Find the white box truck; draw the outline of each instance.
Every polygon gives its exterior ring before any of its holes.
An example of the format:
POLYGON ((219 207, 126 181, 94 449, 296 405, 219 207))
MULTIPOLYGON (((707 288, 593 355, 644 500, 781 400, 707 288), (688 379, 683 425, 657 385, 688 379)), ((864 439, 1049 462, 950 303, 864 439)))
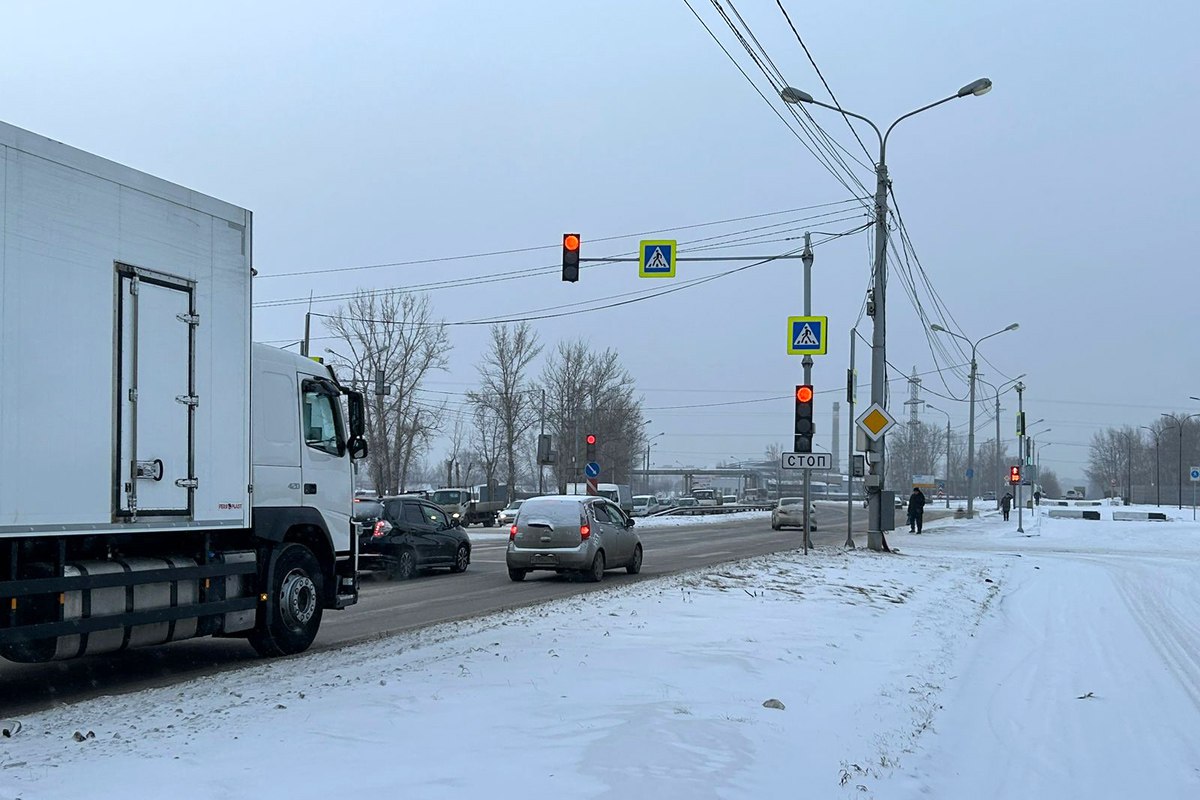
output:
POLYGON ((246 637, 264 656, 301 652, 314 640, 324 609, 343 608, 357 601, 357 537, 352 529, 352 459, 364 456, 362 396, 341 386, 328 368, 299 355, 251 343, 251 212, 20 129, 0 123, 0 370, 7 376, 0 384, 0 655, 21 662, 41 662, 207 635, 246 637))

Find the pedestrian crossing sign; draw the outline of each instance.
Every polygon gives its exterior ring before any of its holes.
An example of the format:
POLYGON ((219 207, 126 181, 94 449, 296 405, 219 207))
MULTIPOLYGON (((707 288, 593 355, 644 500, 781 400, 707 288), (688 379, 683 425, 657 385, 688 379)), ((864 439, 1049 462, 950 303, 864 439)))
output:
POLYGON ((639 247, 639 276, 645 278, 673 278, 676 274, 676 258, 677 244, 676 240, 642 240, 639 247))
POLYGON ((824 355, 827 351, 827 316, 794 316, 788 318, 788 346, 787 351, 789 355, 824 355))

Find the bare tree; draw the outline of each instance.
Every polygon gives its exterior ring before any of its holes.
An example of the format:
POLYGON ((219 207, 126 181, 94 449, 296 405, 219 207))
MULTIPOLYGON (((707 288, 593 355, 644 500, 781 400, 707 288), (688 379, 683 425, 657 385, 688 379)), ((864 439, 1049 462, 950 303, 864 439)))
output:
POLYGON ((536 420, 536 404, 526 370, 529 364, 542 350, 537 335, 527 321, 513 326, 499 324, 491 327, 491 344, 478 367, 480 378, 480 390, 467 393, 468 400, 474 407, 487 406, 501 429, 503 462, 509 494, 515 491, 520 467, 516 453, 519 442, 536 420))
POLYGON ((1050 469, 1041 469, 1038 478, 1044 495, 1051 498, 1058 498, 1062 496, 1062 489, 1058 478, 1055 472, 1050 469))
POLYGON ((913 476, 935 474, 937 465, 944 457, 944 433, 940 427, 917 421, 900 427, 888 437, 889 459, 888 483, 896 489, 906 493, 911 490, 911 480, 913 476))
POLYGON ((1086 474, 1093 488, 1107 497, 1115 493, 1117 486, 1124 486, 1127 451, 1127 443, 1122 431, 1114 428, 1109 428, 1093 434, 1086 474))
POLYGON ((490 488, 496 481, 496 475, 499 463, 503 454, 503 437, 500 423, 493 408, 485 404, 476 404, 473 410, 475 428, 473 441, 475 454, 481 463, 484 474, 484 481, 490 488))
POLYGON ((558 441, 559 460, 554 469, 556 481, 560 488, 569 482, 582 480, 583 437, 590 433, 598 436, 597 459, 601 463, 605 480, 628 484, 645 440, 640 400, 634 396, 634 380, 621 365, 618 354, 610 349, 598 353, 590 350, 583 340, 572 342, 561 342, 543 367, 541 383, 547 394, 547 428, 558 441))
POLYGON ((401 291, 378 291, 361 290, 346 304, 329 317, 327 325, 347 349, 343 354, 333 350, 335 358, 372 392, 375 375, 381 370, 390 395, 375 393, 371 404, 367 435, 370 452, 370 472, 375 488, 383 494, 404 488, 411 465, 422 455, 441 423, 442 410, 420 403, 416 393, 430 372, 445 369, 450 346, 443 322, 433 322, 428 298, 401 291))

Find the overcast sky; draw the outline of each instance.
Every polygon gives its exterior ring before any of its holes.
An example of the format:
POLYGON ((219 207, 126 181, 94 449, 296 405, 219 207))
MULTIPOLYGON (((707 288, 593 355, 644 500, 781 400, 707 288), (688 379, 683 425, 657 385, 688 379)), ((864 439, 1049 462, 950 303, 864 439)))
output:
MULTIPOLYGON (((256 301, 419 284, 558 264, 561 232, 580 231, 585 258, 633 250, 638 238, 597 240, 641 231, 686 241, 792 220, 780 229, 843 232, 868 221, 852 193, 825 169, 758 96, 681 0, 401 1, 370 3, 6 3, 0 63, 0 119, 249 208, 255 213, 256 301), (289 277, 277 274, 538 247, 548 248, 498 257, 289 277), (817 208, 713 227, 675 227, 821 205, 817 208)), ((991 94, 954 101, 903 123, 889 139, 888 162, 899 207, 929 280, 963 333, 974 339, 1018 321, 1021 329, 982 344, 989 380, 1025 373, 1027 418, 1049 421, 1043 461, 1065 478, 1082 475, 1091 434, 1105 425, 1148 424, 1164 411, 1200 411, 1196 304, 1197 116, 1200 8, 1195 2, 786 3, 795 24, 841 104, 884 124, 983 75, 995 81, 991 94)), ((786 355, 786 316, 803 311, 800 261, 777 261, 663 297, 535 323, 547 345, 578 335, 620 352, 645 399, 657 466, 759 456, 770 443, 790 444, 792 387, 800 378, 800 358, 786 355), (691 409, 668 407, 770 398, 774 401, 691 409)), ((436 316, 454 323, 667 287, 637 277, 636 263, 587 268, 578 284, 562 284, 555 269, 523 279, 430 291, 436 316)), ((828 447, 830 405, 844 396, 849 330, 858 321, 870 268, 868 235, 859 232, 816 250, 813 308, 830 319, 830 349, 815 365, 820 448, 828 447)), ((739 0, 737 7, 789 84, 830 99, 773 0, 739 0)), ((915 310, 894 270, 889 287, 888 359, 905 373, 938 370, 915 310)), ((473 387, 486 326, 452 328, 452 370, 429 383, 430 390, 458 393, 473 387)), ((302 335, 303 304, 257 310, 255 337, 285 345, 302 335)), ((769 86, 707 0, 691 2, 769 98, 769 86)), ((870 160, 836 113, 812 109, 825 130, 865 163, 875 158, 870 130, 861 131, 870 160)), ((924 375, 926 389, 963 398, 966 382, 954 372, 924 375)), ((715 274, 738 264, 680 263, 676 282, 715 274)), ((925 394, 965 432, 967 403, 925 394)), ((859 346, 860 397, 869 397, 867 350, 859 346)), ((1003 436, 1012 436, 1016 397, 1004 397, 1003 436)), ((771 241, 740 253, 778 253, 797 244, 771 241)), ((891 408, 902 415, 908 387, 894 383, 891 408)), ((979 440, 995 434, 989 415, 980 409, 979 440)), ((846 157, 862 184, 873 187, 873 174, 846 157)))

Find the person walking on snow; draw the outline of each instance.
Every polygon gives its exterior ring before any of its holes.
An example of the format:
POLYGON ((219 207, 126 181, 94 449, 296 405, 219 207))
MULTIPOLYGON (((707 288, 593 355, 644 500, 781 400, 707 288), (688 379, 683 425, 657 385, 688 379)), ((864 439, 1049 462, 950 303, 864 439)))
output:
POLYGON ((919 488, 914 488, 908 500, 909 507, 908 516, 910 527, 910 532, 920 534, 923 527, 923 512, 926 501, 926 498, 919 488))
POLYGON ((1013 497, 1012 493, 1005 493, 1001 499, 1001 509, 1004 521, 1008 521, 1013 497))

